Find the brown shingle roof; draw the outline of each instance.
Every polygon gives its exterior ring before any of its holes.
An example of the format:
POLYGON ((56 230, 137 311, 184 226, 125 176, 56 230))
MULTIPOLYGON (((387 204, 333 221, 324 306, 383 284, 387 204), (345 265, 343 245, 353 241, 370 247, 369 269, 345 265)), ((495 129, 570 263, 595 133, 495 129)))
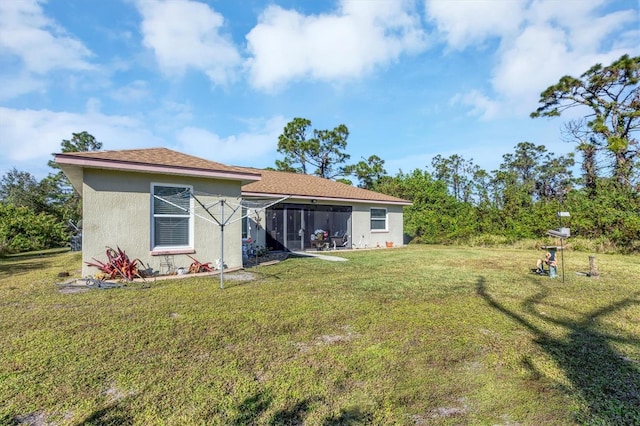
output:
POLYGON ((231 166, 178 152, 164 148, 151 148, 149 149, 140 149, 105 151, 75 152, 56 154, 56 162, 63 164, 110 169, 120 169, 140 171, 209 176, 213 174, 226 176, 231 179, 235 177, 242 180, 260 180, 260 173, 254 169, 231 166))
POLYGON ((68 174, 78 167, 83 167, 185 175, 233 179, 243 181, 242 193, 249 196, 280 195, 290 195, 298 198, 374 202, 407 205, 411 205, 409 201, 311 175, 231 166, 163 148, 140 149, 105 151, 75 152, 56 154, 55 159, 68 174))
POLYGON ((242 193, 247 196, 252 195, 257 196, 265 194, 274 195, 289 195, 307 198, 313 198, 335 200, 342 200, 389 203, 393 204, 410 205, 409 201, 345 184, 311 175, 284 172, 268 170, 255 170, 260 172, 263 178, 259 181, 246 184, 242 187, 242 193))

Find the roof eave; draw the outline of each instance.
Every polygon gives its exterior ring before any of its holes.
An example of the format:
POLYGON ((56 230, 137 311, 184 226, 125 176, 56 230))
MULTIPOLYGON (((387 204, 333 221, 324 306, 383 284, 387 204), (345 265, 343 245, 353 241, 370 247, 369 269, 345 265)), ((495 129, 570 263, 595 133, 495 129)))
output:
POLYGON ((72 166, 101 169, 127 171, 146 173, 155 173, 220 179, 240 181, 243 185, 249 183, 261 180, 260 174, 228 171, 220 170, 212 170, 197 168, 192 168, 177 166, 148 164, 142 163, 132 163, 119 161, 78 157, 62 154, 56 154, 55 159, 56 163, 72 166))
POLYGON ((63 163, 59 163, 61 171, 66 175, 72 186, 78 193, 81 197, 83 194, 83 168, 78 166, 63 163))
POLYGON ((289 195, 291 198, 305 200, 317 200, 339 202, 369 204, 382 204, 391 205, 410 206, 414 204, 404 200, 382 200, 366 199, 354 198, 334 197, 290 194, 270 193, 260 192, 242 191, 242 197, 254 197, 258 198, 263 197, 272 198, 276 198, 289 195))

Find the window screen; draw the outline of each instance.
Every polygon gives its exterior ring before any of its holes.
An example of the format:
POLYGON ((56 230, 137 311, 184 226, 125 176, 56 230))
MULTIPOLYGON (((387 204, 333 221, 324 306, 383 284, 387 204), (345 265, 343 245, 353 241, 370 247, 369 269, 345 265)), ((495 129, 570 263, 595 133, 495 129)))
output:
POLYGON ((372 208, 370 213, 371 217, 371 230, 387 230, 387 220, 386 222, 387 211, 386 209, 372 208))
POLYGON ((191 188, 188 187, 153 185, 153 239, 152 246, 155 248, 166 247, 191 247, 190 239, 192 222, 192 201, 190 196, 191 188))

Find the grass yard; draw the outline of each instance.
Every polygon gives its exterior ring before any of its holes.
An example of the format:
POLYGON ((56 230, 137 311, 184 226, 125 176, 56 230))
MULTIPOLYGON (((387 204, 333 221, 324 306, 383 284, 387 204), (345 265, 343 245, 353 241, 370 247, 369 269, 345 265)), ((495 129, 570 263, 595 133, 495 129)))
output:
POLYGON ((284 424, 333 425, 381 424, 410 425, 488 424, 493 425, 640 424, 640 256, 598 255, 599 280, 574 274, 588 269, 588 253, 565 252, 565 278, 552 279, 528 273, 542 250, 472 249, 431 246, 414 246, 389 250, 339 252, 348 262, 332 262, 309 258, 292 258, 275 265, 252 268, 256 280, 227 280, 222 291, 217 277, 171 280, 113 289, 64 294, 55 284, 61 271, 77 274, 82 262, 77 252, 0 260, 0 424, 64 425, 133 424, 279 425, 284 424))

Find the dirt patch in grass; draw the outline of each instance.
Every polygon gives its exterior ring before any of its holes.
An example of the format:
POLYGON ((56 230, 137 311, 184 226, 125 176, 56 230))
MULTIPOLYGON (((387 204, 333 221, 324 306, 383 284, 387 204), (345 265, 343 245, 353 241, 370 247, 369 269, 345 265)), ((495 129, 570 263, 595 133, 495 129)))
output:
POLYGON ((314 347, 333 344, 343 342, 347 342, 359 337, 359 334, 351 331, 349 326, 343 327, 344 333, 338 334, 323 335, 316 337, 313 341, 309 343, 301 342, 297 342, 296 346, 301 352, 305 353, 310 351, 314 347))
POLYGON ((40 426, 51 426, 54 424, 47 422, 47 418, 46 414, 37 412, 35 413, 31 413, 26 415, 18 416, 14 419, 17 425, 40 426))
POLYGON ((433 424, 434 419, 453 418, 457 416, 461 417, 465 415, 469 412, 469 408, 465 398, 460 398, 454 405, 440 407, 433 409, 429 414, 416 414, 409 416, 414 425, 426 425, 433 424))
POLYGON ((234 273, 226 274, 225 273, 224 278, 228 280, 235 281, 252 281, 257 279, 257 274, 251 272, 243 271, 239 271, 234 273))
POLYGON ((434 410, 431 414, 431 418, 445 417, 449 417, 458 415, 462 415, 467 413, 468 409, 467 405, 464 400, 460 400, 458 405, 445 407, 439 407, 434 410))
MULTIPOLYGON (((124 287, 129 288, 148 288, 149 285, 157 281, 166 280, 183 279, 201 276, 209 276, 213 273, 201 273, 199 274, 190 274, 180 275, 160 276, 141 280, 137 279, 130 283, 124 283, 110 280, 108 281, 100 281, 98 280, 88 281, 84 279, 75 279, 61 283, 56 283, 59 292, 63 294, 73 294, 86 292, 93 289, 101 289, 101 290, 124 287)), ((238 281, 243 282, 256 280, 258 275, 252 272, 241 270, 235 270, 224 273, 224 279, 230 281, 238 281)))
POLYGON ((86 292, 90 290, 90 288, 84 284, 70 284, 68 285, 62 285, 60 286, 58 291, 63 294, 74 294, 79 293, 86 292))
POLYGON ((126 392, 114 385, 112 385, 106 389, 104 393, 108 400, 110 404, 116 403, 128 397, 135 395, 135 392, 131 391, 130 392, 126 392))

